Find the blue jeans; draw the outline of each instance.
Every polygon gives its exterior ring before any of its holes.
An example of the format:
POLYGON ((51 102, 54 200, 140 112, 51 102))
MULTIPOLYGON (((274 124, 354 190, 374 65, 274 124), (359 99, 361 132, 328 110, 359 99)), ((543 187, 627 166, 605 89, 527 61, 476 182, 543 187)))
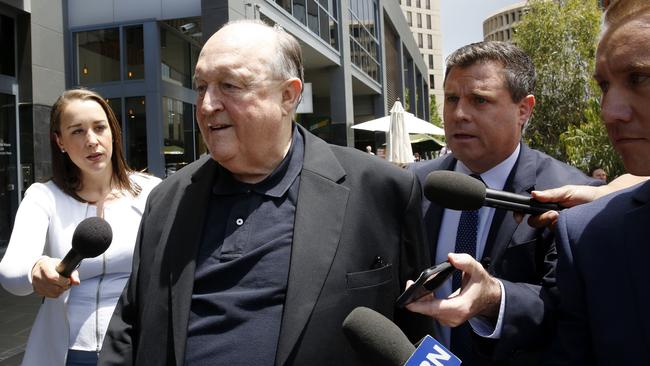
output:
POLYGON ((98 361, 98 353, 93 351, 85 351, 73 350, 69 349, 67 356, 66 366, 96 366, 98 361))

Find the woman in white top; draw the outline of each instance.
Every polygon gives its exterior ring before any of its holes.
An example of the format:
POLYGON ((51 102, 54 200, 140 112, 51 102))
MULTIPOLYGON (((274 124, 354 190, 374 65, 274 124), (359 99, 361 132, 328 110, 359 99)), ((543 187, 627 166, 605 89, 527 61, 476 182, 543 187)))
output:
POLYGON ((105 100, 94 92, 83 89, 65 91, 52 108, 50 122, 53 178, 44 184, 36 183, 30 186, 18 210, 8 248, 0 266, 0 282, 5 289, 17 295, 27 295, 33 292, 45 297, 31 331, 22 365, 95 365, 110 318, 131 271, 132 257, 138 229, 146 198, 159 179, 129 170, 122 151, 122 136, 117 119, 105 100), (59 275, 54 268, 70 249, 72 235, 77 225, 86 218, 93 216, 103 217, 112 227, 113 237, 111 245, 103 255, 82 261, 77 270, 68 278, 59 275))

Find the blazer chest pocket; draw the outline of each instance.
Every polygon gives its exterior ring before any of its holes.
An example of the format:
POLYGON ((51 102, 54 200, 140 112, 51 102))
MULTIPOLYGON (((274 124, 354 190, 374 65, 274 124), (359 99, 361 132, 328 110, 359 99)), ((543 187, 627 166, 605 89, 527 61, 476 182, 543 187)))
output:
POLYGON ((392 264, 389 264, 380 268, 358 272, 351 272, 346 274, 347 289, 358 289, 376 286, 392 281, 392 264))

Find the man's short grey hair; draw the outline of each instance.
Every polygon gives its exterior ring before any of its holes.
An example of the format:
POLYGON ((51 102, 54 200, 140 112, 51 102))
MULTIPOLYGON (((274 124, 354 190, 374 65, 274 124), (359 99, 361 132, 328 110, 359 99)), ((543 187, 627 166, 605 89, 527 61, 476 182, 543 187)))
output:
POLYGON ((509 42, 487 41, 470 44, 460 48, 448 56, 446 63, 445 82, 450 71, 455 67, 466 68, 478 63, 493 62, 497 62, 503 65, 504 71, 503 75, 508 89, 511 95, 513 102, 517 103, 527 96, 533 94, 536 81, 536 72, 532 61, 528 55, 518 47, 509 42))

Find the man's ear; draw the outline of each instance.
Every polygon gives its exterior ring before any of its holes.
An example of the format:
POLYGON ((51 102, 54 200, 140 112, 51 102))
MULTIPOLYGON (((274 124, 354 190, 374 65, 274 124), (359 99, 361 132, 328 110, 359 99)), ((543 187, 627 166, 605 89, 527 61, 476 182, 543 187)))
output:
POLYGON ((295 108, 299 102, 301 95, 303 85, 299 78, 291 78, 286 81, 283 87, 282 94, 282 103, 284 111, 288 114, 292 114, 295 108))
POLYGON ((525 97, 518 103, 519 107, 519 119, 520 127, 524 128, 523 127, 528 120, 529 120, 532 115, 535 104, 535 98, 532 94, 525 97))

